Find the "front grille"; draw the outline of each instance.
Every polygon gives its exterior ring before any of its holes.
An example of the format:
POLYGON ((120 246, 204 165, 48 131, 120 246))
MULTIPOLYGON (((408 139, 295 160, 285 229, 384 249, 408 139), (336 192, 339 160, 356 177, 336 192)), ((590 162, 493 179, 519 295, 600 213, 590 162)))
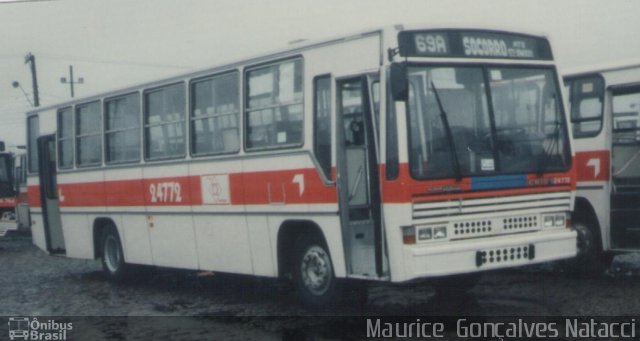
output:
POLYGON ((503 219, 503 230, 519 230, 533 228, 538 227, 538 219, 537 215, 527 215, 525 216, 511 217, 503 219))
POLYGON ((516 211, 526 210, 530 209, 561 212, 564 211, 569 211, 571 203, 571 192, 555 192, 549 193, 494 197, 474 199, 459 199, 439 201, 434 201, 416 200, 412 206, 412 217, 414 220, 435 219, 445 217, 452 217, 475 214, 491 214, 492 216, 501 215, 508 216, 516 211))
POLYGON ((422 201, 413 203, 413 223, 417 226, 447 226, 447 235, 450 240, 457 240, 486 237, 505 234, 529 232, 541 230, 543 226, 542 218, 544 214, 569 211, 571 200, 571 192, 554 192, 548 193, 473 199, 464 199, 440 201, 422 201))
POLYGON ((449 231, 454 231, 450 235, 452 240, 473 238, 501 234, 534 231, 542 228, 540 215, 536 214, 527 214, 523 215, 511 216, 502 218, 496 217, 497 218, 474 219, 453 221, 448 223, 449 231))
POLYGON ((454 237, 466 237, 474 235, 490 234, 492 231, 492 221, 487 219, 483 219, 479 220, 465 221, 457 222, 453 223, 454 233, 454 237))
POLYGON ((532 260, 535 258, 535 247, 532 243, 528 245, 524 245, 508 247, 481 250, 476 252, 476 265, 480 267, 486 264, 491 264, 520 263, 532 260))

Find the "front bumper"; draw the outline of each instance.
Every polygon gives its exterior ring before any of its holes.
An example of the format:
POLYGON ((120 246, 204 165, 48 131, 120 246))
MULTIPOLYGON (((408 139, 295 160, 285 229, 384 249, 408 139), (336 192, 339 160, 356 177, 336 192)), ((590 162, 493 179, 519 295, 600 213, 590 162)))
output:
POLYGON ((5 236, 8 231, 13 231, 18 230, 18 223, 14 220, 0 220, 0 237, 1 237, 5 236))
POLYGON ((577 255, 576 232, 568 229, 541 231, 533 233, 524 233, 447 242, 440 244, 428 244, 404 245, 405 281, 419 278, 441 276, 521 266, 574 257, 577 255))

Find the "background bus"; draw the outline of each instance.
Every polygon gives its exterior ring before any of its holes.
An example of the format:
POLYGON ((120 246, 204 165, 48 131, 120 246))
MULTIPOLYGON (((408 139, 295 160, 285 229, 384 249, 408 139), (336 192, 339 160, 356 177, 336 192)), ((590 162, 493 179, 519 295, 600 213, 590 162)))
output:
POLYGON ((589 67, 565 72, 565 82, 569 89, 570 97, 571 117, 575 142, 578 181, 574 225, 579 232, 580 249, 579 266, 582 271, 589 273, 600 273, 610 265, 615 253, 633 251, 637 251, 640 245, 640 66, 640 59, 636 61, 589 67))
POLYGON ((26 232, 29 230, 30 222, 26 181, 26 169, 22 166, 26 165, 26 154, 4 151, 4 144, 2 144, 0 154, 0 236, 4 236, 8 231, 15 231, 26 232))
POLYGON ((398 26, 317 42, 307 42, 282 51, 189 74, 69 102, 27 113, 29 177, 28 188, 32 210, 34 243, 46 251, 81 258, 101 258, 106 272, 113 278, 120 278, 135 264, 207 270, 292 279, 302 300, 313 305, 331 304, 347 288, 363 294, 362 280, 401 282, 431 277, 440 291, 460 291, 471 286, 481 271, 531 264, 576 256, 576 233, 569 227, 568 212, 572 211, 574 188, 571 147, 559 80, 548 41, 543 37, 509 32, 468 29, 408 29, 398 26))

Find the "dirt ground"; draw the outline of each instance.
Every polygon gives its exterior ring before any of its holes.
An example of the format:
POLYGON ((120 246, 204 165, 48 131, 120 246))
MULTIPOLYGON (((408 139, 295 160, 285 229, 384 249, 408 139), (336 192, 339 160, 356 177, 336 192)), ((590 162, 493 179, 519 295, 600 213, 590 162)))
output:
MULTIPOLYGON (((372 284, 369 288, 369 298, 365 307, 338 306, 321 310, 310 310, 300 305, 288 286, 274 280, 240 276, 161 269, 141 269, 134 280, 119 285, 109 282, 102 273, 100 261, 72 259, 47 255, 32 244, 29 236, 10 236, 0 239, 0 315, 6 318, 16 316, 54 316, 59 320, 66 316, 78 326, 72 331, 77 339, 114 340, 158 338, 228 340, 340 339, 349 336, 349 328, 361 328, 361 319, 351 323, 350 317, 371 315, 404 316, 583 316, 638 315, 640 311, 640 256, 634 254, 617 256, 612 266, 603 277, 591 279, 579 279, 559 271, 556 266, 550 264, 522 269, 487 273, 468 296, 451 298, 438 297, 424 282, 404 285, 372 284)), ((1 321, 0 340, 7 335, 3 329, 8 325, 1 321)))

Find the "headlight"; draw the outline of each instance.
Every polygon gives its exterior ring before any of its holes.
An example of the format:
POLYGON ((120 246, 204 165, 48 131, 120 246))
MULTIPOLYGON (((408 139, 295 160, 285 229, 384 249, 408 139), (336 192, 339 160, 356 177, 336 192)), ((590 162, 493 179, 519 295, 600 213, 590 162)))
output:
POLYGON ((418 239, 422 241, 423 240, 428 240, 432 239, 432 228, 428 227, 429 228, 420 228, 418 231, 418 239))
POLYGON ((545 228, 558 227, 566 227, 567 225, 567 218, 565 213, 558 213, 554 214, 546 215, 543 218, 543 223, 545 228))
POLYGON ((427 242, 439 239, 443 239, 447 238, 447 226, 427 226, 424 225, 420 226, 402 226, 403 236, 403 240, 404 244, 415 244, 416 241, 421 242, 427 242))
POLYGON ((434 238, 435 239, 442 239, 447 237, 447 231, 445 226, 441 226, 443 227, 438 227, 434 228, 434 234, 433 232, 434 238))

